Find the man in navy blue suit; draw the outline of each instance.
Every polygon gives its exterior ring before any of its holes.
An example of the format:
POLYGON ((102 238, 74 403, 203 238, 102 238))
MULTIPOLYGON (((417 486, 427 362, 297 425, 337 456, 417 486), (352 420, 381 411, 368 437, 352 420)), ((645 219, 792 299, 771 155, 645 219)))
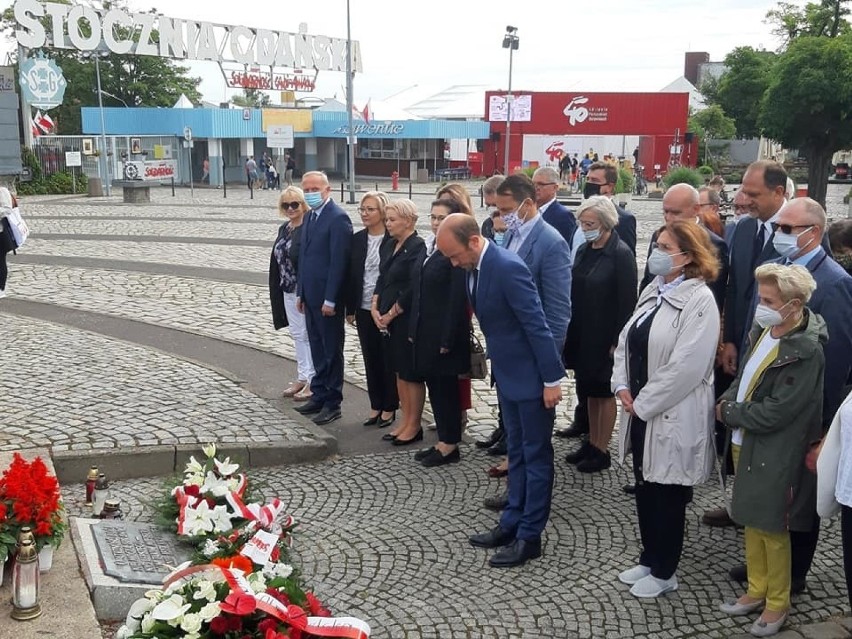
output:
POLYGON ((344 310, 340 307, 351 247, 352 227, 349 215, 330 198, 331 188, 325 173, 311 171, 303 174, 302 185, 306 201, 311 210, 306 216, 301 242, 297 290, 298 309, 305 314, 310 347, 316 373, 311 382, 312 398, 296 410, 304 415, 315 415, 313 421, 320 426, 340 419, 343 383, 344 310))
POLYGON ((535 203, 544 220, 560 233, 570 248, 572 245, 577 227, 576 219, 572 211, 560 203, 556 199, 559 187, 559 176, 554 168, 542 167, 533 172, 532 180, 535 190, 535 203))
POLYGON ((469 541, 474 547, 501 548, 488 562, 494 567, 515 567, 541 555, 541 535, 549 516, 553 484, 553 450, 551 440, 556 405, 562 400, 560 383, 565 374, 561 359, 546 321, 539 296, 528 268, 518 256, 491 243, 481 236, 474 218, 462 214, 452 214, 441 224, 437 236, 437 247, 453 264, 469 271, 468 286, 470 301, 485 336, 493 373, 498 382, 498 395, 507 434, 509 461, 509 502, 497 526, 488 532, 471 536, 469 541))

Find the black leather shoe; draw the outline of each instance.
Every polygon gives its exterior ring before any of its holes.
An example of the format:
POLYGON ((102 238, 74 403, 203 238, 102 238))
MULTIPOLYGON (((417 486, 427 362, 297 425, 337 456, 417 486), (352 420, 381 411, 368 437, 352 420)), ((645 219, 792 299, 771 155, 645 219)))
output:
POLYGON ((384 434, 383 434, 381 439, 384 441, 393 441, 396 439, 396 435, 394 435, 390 433, 386 433, 384 434))
POLYGON ((395 422, 396 416, 396 411, 394 411, 392 415, 389 419, 378 419, 378 427, 383 428, 387 427, 391 425, 395 422))
POLYGON ((409 445, 413 443, 418 442, 423 440, 423 432, 422 428, 418 432, 413 438, 409 439, 403 440, 398 437, 394 438, 392 442, 392 446, 402 446, 409 445))
POLYGON ((515 538, 515 533, 504 530, 497 526, 487 532, 471 535, 468 542, 473 546, 483 548, 497 548, 505 546, 512 543, 515 538))
POLYGON ((590 452, 576 467, 579 472, 586 473, 591 473, 600 472, 611 467, 611 459, 609 451, 602 451, 593 446, 590 452))
POLYGON ((747 568, 745 564, 740 564, 732 567, 729 571, 729 576, 732 580, 744 583, 748 581, 747 568))
POLYGON ((487 439, 483 440, 479 440, 475 441, 475 446, 481 449, 485 449, 489 448, 497 443, 504 435, 504 429, 498 426, 487 439))
POLYGON ((505 436, 489 448, 486 451, 488 455, 493 456, 503 456, 507 454, 507 444, 505 436))
POLYGON ((325 425, 333 422, 341 418, 342 414, 340 409, 332 409, 324 408, 311 420, 318 425, 325 425))
POLYGON ((508 506, 508 490, 501 493, 484 499, 483 504, 486 508, 497 511, 501 511, 508 506))
POLYGON ((576 438, 581 437, 588 434, 588 429, 584 429, 579 427, 573 422, 570 426, 564 429, 556 430, 554 434, 558 437, 563 438, 576 438))
POLYGON ((362 423, 362 425, 366 427, 376 425, 380 420, 380 413, 372 417, 365 419, 362 423))
POLYGON ((421 462, 424 467, 435 467, 460 462, 460 453, 458 448, 456 448, 446 455, 442 454, 438 449, 433 449, 432 454, 425 458, 421 462))
POLYGON ((433 451, 436 451, 435 447, 431 447, 426 449, 423 449, 415 453, 413 457, 415 461, 422 461, 431 455, 433 451))
POLYGON ((320 413, 323 409, 323 406, 321 404, 310 401, 302 405, 294 407, 295 411, 303 415, 311 415, 320 413))
POLYGON ((582 443, 578 449, 571 453, 566 454, 565 461, 569 464, 575 465, 578 464, 590 455, 593 447, 588 441, 582 443))
POLYGON ((494 555, 489 561, 490 566, 498 568, 505 568, 523 565, 527 560, 541 557, 541 542, 539 539, 529 540, 516 539, 513 543, 503 548, 494 555))
POLYGON ((622 486, 622 489, 625 494, 631 495, 635 495, 636 491, 636 486, 632 484, 626 484, 622 486))

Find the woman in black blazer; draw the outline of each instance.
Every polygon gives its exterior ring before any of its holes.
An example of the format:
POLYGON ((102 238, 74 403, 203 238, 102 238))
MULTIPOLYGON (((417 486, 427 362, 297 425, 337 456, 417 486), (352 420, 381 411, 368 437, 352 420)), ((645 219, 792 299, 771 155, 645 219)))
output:
POLYGON ((425 253, 425 244, 415 231, 417 216, 416 205, 409 199, 397 199, 389 202, 386 208, 386 228, 392 240, 386 243, 381 250, 380 272, 372 302, 371 316, 379 331, 388 333, 392 361, 397 377, 397 387, 403 415, 402 423, 393 431, 382 437, 398 446, 405 445, 422 440, 421 418, 425 399, 425 386, 422 379, 416 376, 413 370, 413 350, 409 339, 408 323, 411 306, 411 276, 414 265, 422 263, 425 253))
POLYGON ((360 202, 359 211, 364 228, 353 235, 346 307, 346 321, 357 329, 364 364, 367 387, 372 413, 363 422, 364 426, 377 425, 381 428, 391 425, 395 419, 395 412, 399 405, 395 371, 390 358, 391 350, 388 341, 378 329, 371 316, 372 299, 379 274, 381 247, 392 241, 385 228, 386 209, 388 198, 385 192, 366 192, 360 202))
POLYGON ((301 188, 291 186, 282 191, 278 201, 278 212, 280 217, 285 217, 289 220, 281 225, 270 256, 269 279, 270 299, 275 330, 288 326, 294 344, 298 369, 298 379, 290 384, 282 395, 299 401, 305 401, 311 398, 311 381, 315 374, 304 315, 297 310, 296 299, 296 286, 298 271, 302 225, 305 213, 309 210, 301 188))
POLYGON ((622 329, 631 316, 637 301, 637 269, 634 254, 614 229, 618 222, 618 213, 608 196, 592 196, 577 209, 577 219, 586 241, 579 249, 572 269, 572 317, 569 325, 564 352, 566 368, 574 370, 578 398, 587 402, 591 437, 578 450, 566 456, 566 461, 576 465, 580 472, 598 472, 609 468, 611 462, 608 447, 616 420, 616 403, 610 384, 613 368, 613 355, 622 329))
POLYGON ((460 211, 458 204, 451 199, 440 199, 432 202, 431 221, 433 236, 428 241, 424 261, 415 265, 412 277, 409 334, 413 347, 415 374, 425 380, 436 423, 439 441, 435 446, 416 453, 415 458, 428 468, 460 461, 458 445, 462 434, 462 415, 460 397, 458 390, 458 376, 470 371, 470 320, 467 312, 466 273, 463 269, 452 266, 449 259, 435 249, 435 236, 442 221, 449 215, 460 211))

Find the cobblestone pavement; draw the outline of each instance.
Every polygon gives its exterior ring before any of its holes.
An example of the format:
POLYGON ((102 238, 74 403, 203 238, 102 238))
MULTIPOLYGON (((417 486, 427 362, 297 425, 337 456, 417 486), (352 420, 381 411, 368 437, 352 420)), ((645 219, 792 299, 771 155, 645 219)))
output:
POLYGON ((2 315, 4 366, 0 367, 0 386, 3 390, 2 403, 5 407, 0 432, 0 452, 39 447, 51 447, 54 451, 104 449, 152 445, 218 441, 238 443, 281 441, 315 441, 313 434, 260 399, 208 369, 153 351, 89 333, 26 318, 2 315))
MULTIPOLYGON (((742 535, 732 529, 711 529, 697 523, 702 511, 717 504, 718 488, 710 483, 699 488, 688 512, 687 538, 679 572, 680 590, 663 598, 643 603, 629 595, 615 575, 636 560, 638 535, 633 501, 620 491, 629 474, 620 466, 594 476, 581 475, 559 461, 551 520, 545 533, 544 557, 518 569, 496 570, 487 567, 488 552, 468 546, 467 535, 493 527, 497 517, 480 507, 482 499, 498 490, 501 482, 485 477, 486 456, 465 445, 461 464, 427 471, 411 460, 411 451, 353 457, 314 465, 256 470, 251 474, 265 497, 280 496, 300 523, 294 548, 306 580, 337 614, 356 614, 371 623, 374 639, 413 639, 510 638, 543 639, 636 637, 646 639, 693 637, 720 639, 745 631, 751 619, 727 617, 716 610, 722 600, 740 594, 740 586, 727 579, 726 570, 741 559, 742 535)), ((794 598, 793 626, 842 614, 846 608, 837 522, 825 527, 806 593, 794 598)), ((152 520, 150 505, 163 490, 160 479, 113 482, 112 489, 130 520, 152 520)), ((65 486, 66 499, 77 509, 83 486, 65 486)), ((558 460, 569 447, 557 441, 558 460)))

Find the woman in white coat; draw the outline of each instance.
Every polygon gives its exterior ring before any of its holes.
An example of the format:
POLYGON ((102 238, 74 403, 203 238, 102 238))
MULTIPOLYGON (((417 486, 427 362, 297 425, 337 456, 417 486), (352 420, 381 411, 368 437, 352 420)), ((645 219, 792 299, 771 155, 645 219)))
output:
POLYGON ((675 573, 682 551, 686 505, 692 500, 692 486, 705 482, 712 472, 714 461, 713 438, 714 410, 713 371, 720 326, 719 315, 712 292, 705 283, 716 280, 718 261, 705 229, 692 223, 676 222, 662 229, 648 262, 650 272, 657 276, 642 292, 633 315, 621 333, 614 359, 612 388, 624 408, 619 433, 620 462, 632 450, 636 488, 635 497, 642 549, 638 564, 617 576, 635 597, 652 598, 679 588, 675 573))

